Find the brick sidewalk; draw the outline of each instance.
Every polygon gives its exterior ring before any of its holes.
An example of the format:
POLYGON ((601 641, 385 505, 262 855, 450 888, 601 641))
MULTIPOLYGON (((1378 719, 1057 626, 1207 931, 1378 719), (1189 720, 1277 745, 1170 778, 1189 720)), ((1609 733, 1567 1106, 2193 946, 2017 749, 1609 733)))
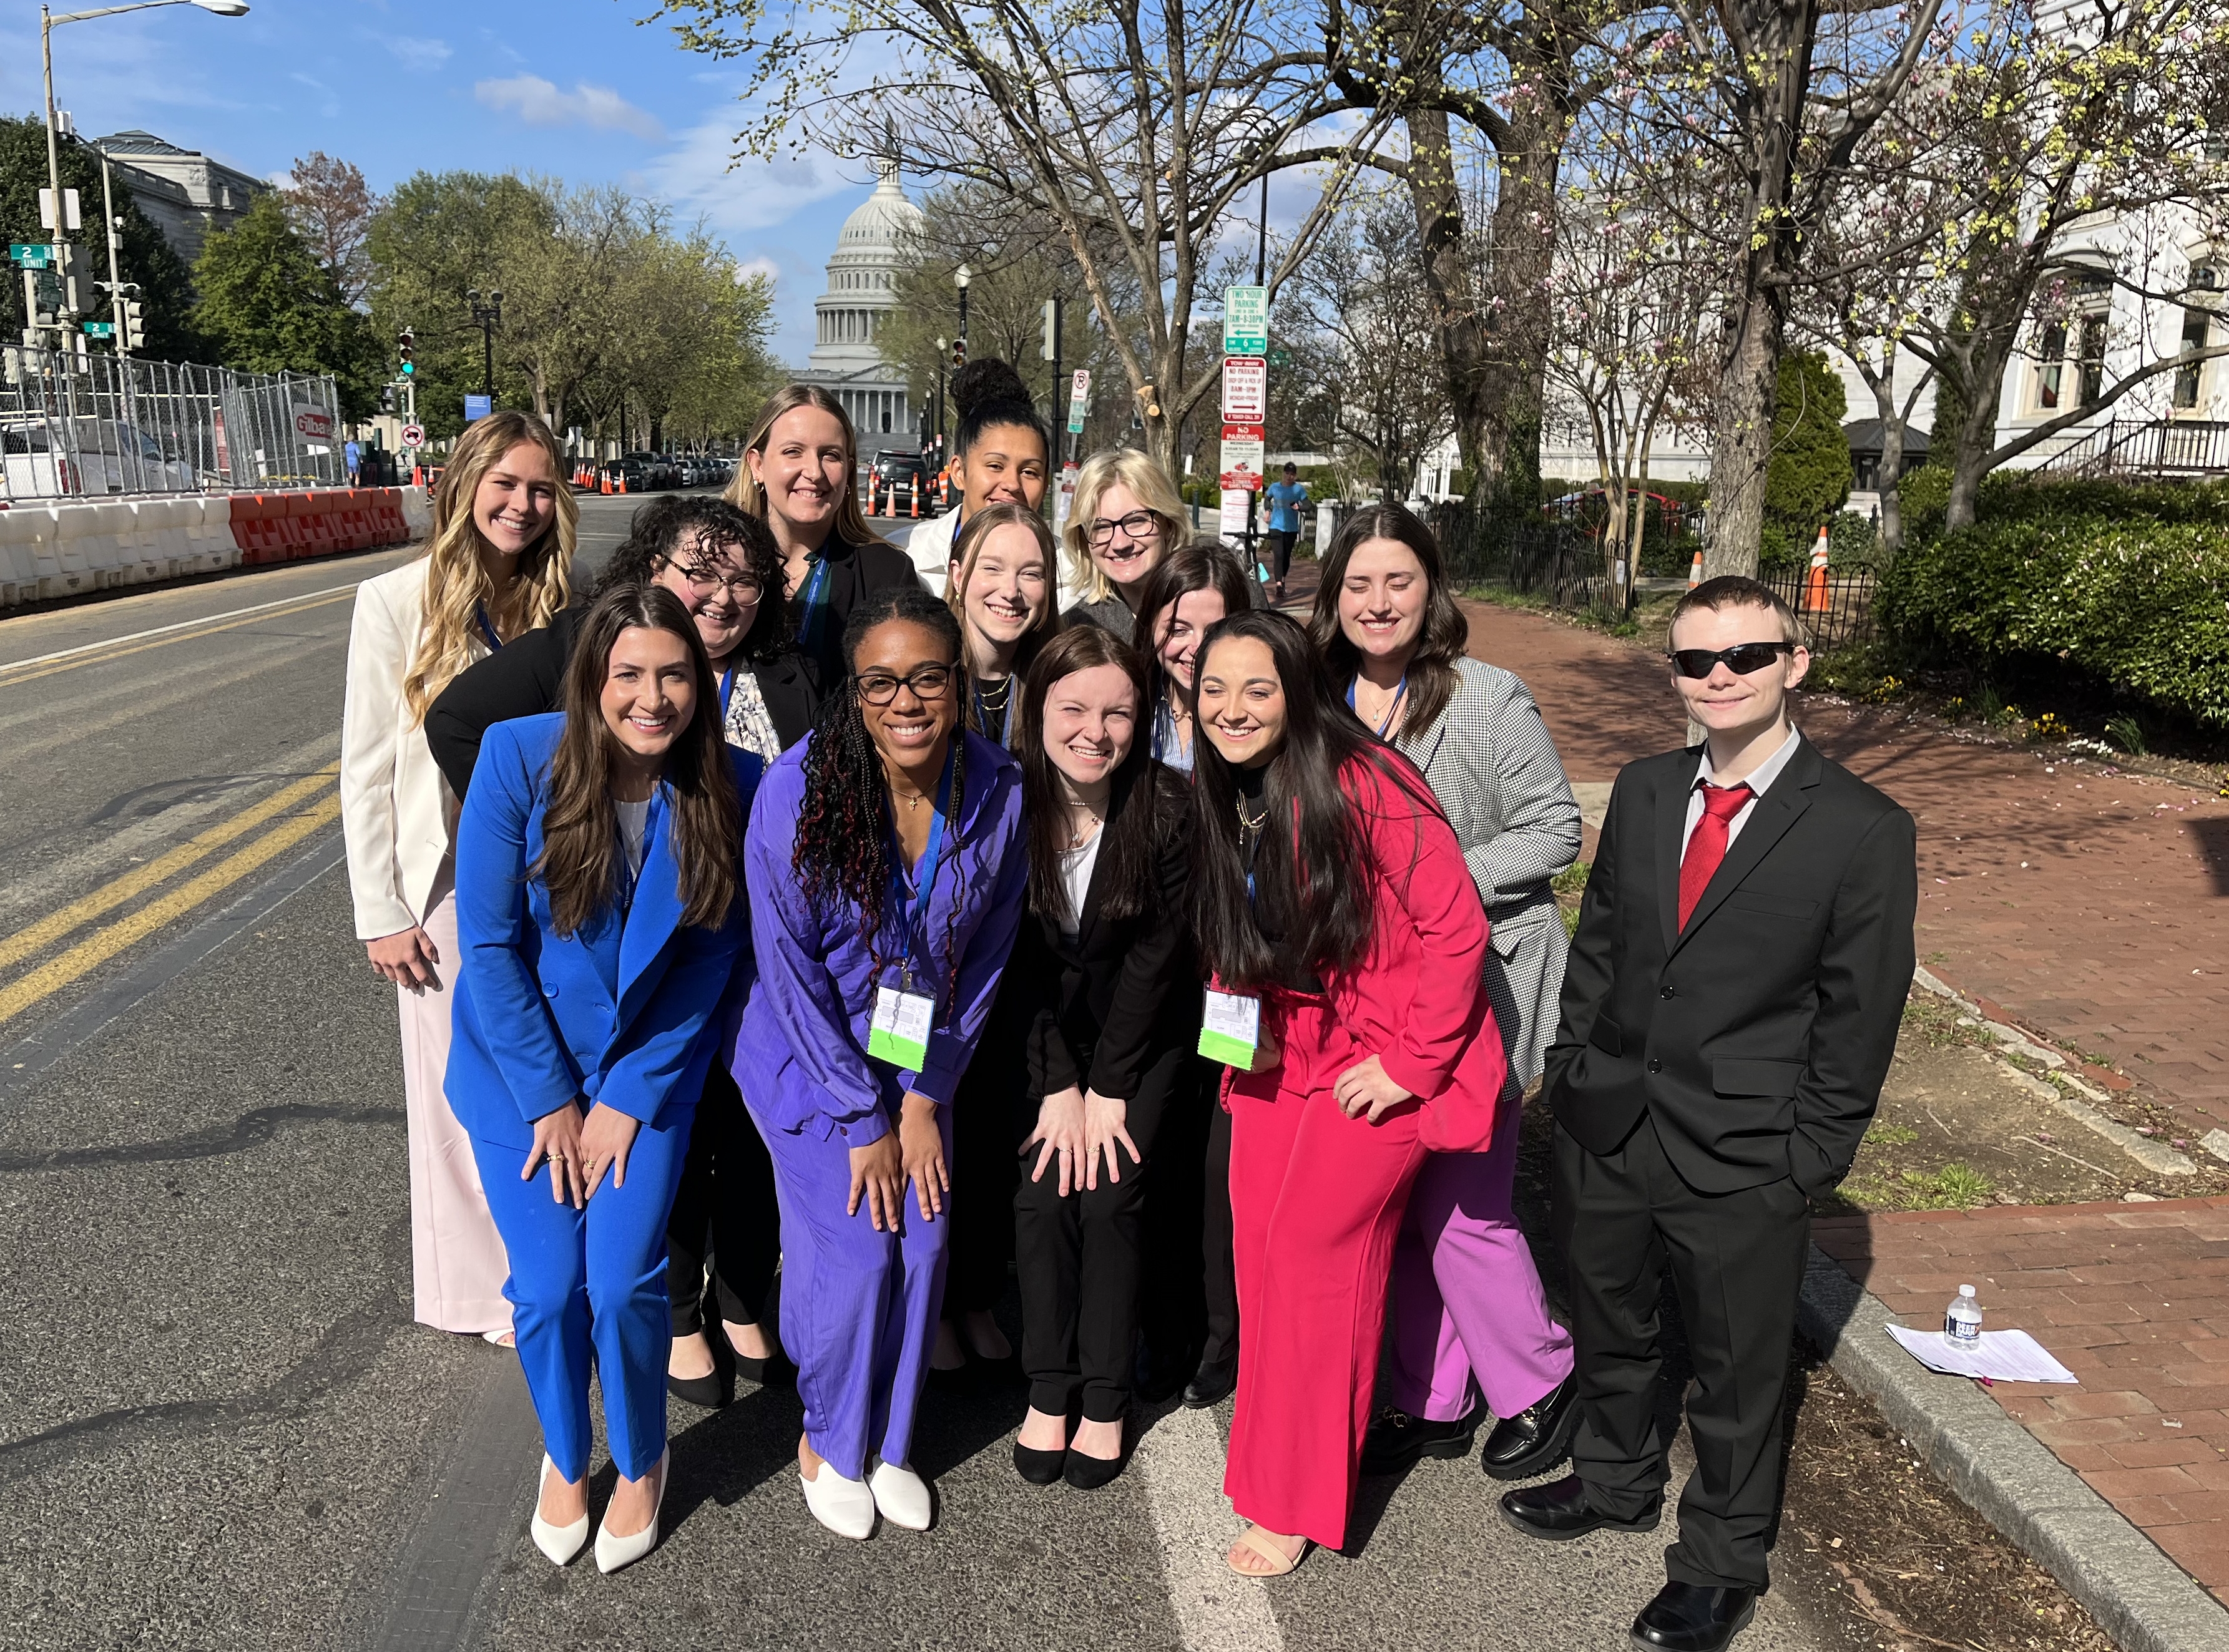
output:
MULTIPOLYGON (((1885 711, 1812 702, 1799 709, 1801 727, 1822 749, 1912 810, 1919 826, 1919 958, 1938 975, 2060 1043, 2118 1066, 2185 1119, 2193 1140, 2229 1122, 2229 804, 2166 780, 2103 774, 2096 762, 2050 768, 2026 751, 1961 741, 1885 711)), ((1573 782, 1608 781, 1624 762, 1681 744, 1685 725, 1663 664, 1635 646, 1536 614, 1472 603, 1472 653, 1517 672, 1534 691, 1573 782)))
MULTIPOLYGON (((2007 1411, 2218 1598, 2229 1604, 2229 1199, 1879 1214, 1818 1219, 1813 1233, 1818 1246, 1912 1327, 1935 1327, 1960 1283, 1975 1284, 1988 1329, 2026 1328, 2079 1379, 2079 1385, 2001 1383, 1988 1390, 2007 1411)), ((1876 1327, 1853 1327, 1853 1334, 1879 1334, 1876 1327)))

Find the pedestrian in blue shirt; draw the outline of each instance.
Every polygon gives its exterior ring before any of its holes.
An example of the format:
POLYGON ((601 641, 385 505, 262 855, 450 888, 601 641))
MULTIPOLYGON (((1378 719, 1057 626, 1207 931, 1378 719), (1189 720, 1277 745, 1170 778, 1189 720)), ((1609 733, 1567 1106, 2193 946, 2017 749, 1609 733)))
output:
POLYGON ((1018 929, 1026 886, 1019 768, 999 746, 960 726, 964 678, 959 625, 947 605, 912 585, 870 593, 851 613, 840 645, 845 674, 824 703, 812 733, 770 769, 745 837, 756 978, 735 1037, 730 1066, 774 1160, 781 1211, 783 1346, 797 1365, 806 1420, 798 1464, 807 1508, 838 1535, 866 1538, 877 1515, 915 1531, 930 1524, 929 1490, 909 1463, 913 1429, 939 1315, 946 1263, 954 1096, 980 1036, 1018 929))
POLYGON ((459 826, 456 871, 461 959, 445 1091, 466 1132, 511 1271, 504 1289, 546 1449, 531 1533, 545 1556, 563 1565, 587 1541, 590 1372, 599 1373, 610 1451, 620 1478, 595 1542, 600 1570, 616 1571, 653 1548, 666 1476, 667 1221, 725 996, 748 933, 737 870, 741 821, 761 763, 725 744, 716 716, 717 686, 690 614, 669 590, 639 583, 607 591, 589 612, 567 673, 562 711, 494 724, 486 733, 459 826))
POLYGON ((1283 466, 1282 480, 1269 484, 1264 491, 1269 514, 1265 545, 1269 554, 1269 593, 1272 602, 1282 602, 1292 555, 1301 525, 1299 506, 1307 501, 1307 486, 1298 479, 1296 465, 1288 461, 1283 466))

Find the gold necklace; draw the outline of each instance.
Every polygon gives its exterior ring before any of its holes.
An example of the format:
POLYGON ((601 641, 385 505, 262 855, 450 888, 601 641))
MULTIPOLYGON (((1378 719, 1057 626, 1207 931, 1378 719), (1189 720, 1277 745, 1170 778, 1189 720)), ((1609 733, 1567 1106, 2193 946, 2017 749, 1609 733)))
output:
POLYGON ((1246 809, 1243 795, 1235 799, 1238 820, 1243 831, 1249 833, 1260 832, 1266 825, 1268 808, 1265 800, 1261 813, 1257 816, 1249 815, 1246 809))
POLYGON ((1087 813, 1087 825, 1080 830, 1076 827, 1074 813, 1071 813, 1070 839, 1066 845, 1067 851, 1075 852, 1086 845, 1103 823, 1096 814, 1087 813))

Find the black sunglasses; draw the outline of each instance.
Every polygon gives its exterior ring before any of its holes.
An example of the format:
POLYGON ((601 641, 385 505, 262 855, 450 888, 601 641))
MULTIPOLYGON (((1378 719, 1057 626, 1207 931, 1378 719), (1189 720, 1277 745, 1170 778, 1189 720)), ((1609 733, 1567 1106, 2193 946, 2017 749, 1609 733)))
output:
POLYGON ((1795 644, 1783 641, 1745 643, 1718 651, 1692 649, 1670 650, 1668 656, 1680 675, 1698 680, 1708 678, 1718 663, 1723 661, 1734 672, 1744 676, 1764 668, 1782 654, 1794 652, 1795 644))

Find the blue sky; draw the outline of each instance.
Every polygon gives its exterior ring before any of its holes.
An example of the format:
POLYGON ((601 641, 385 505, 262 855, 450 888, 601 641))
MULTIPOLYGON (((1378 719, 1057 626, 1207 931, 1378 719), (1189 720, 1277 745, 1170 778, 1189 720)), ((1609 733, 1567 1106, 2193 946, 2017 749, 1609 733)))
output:
MULTIPOLYGON (((779 356, 801 363, 813 339, 813 305, 842 219, 870 190, 863 171, 821 157, 728 165, 748 79, 737 67, 681 52, 665 28, 637 26, 648 0, 456 0, 446 6, 372 0, 254 0, 249 16, 226 20, 185 4, 67 25, 55 30, 56 100, 87 138, 138 126, 261 177, 283 172, 293 157, 319 149, 355 161, 381 190, 421 170, 536 170, 573 182, 616 182, 670 202, 684 223, 702 216, 737 255, 776 276, 779 356)), ((36 10, 27 0, 0 6, 0 111, 28 114, 42 107, 36 10)))

